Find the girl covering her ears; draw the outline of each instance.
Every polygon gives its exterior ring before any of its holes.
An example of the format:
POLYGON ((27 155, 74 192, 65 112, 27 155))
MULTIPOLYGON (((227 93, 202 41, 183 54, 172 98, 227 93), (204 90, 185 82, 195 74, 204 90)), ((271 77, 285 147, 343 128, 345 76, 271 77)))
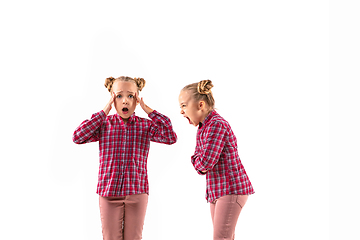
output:
POLYGON ((83 121, 73 134, 73 142, 80 144, 99 141, 99 156, 100 160, 97 190, 99 201, 103 236, 105 240, 116 239, 141 239, 148 199, 149 191, 147 169, 147 158, 151 141, 167 144, 172 144, 176 142, 177 138, 169 118, 148 107, 138 95, 145 85, 145 80, 141 78, 120 77, 116 78, 110 77, 105 80, 105 86, 111 94, 111 98, 103 110, 92 115, 91 119, 83 121), (151 120, 136 116, 134 111, 138 103, 147 114, 151 120), (108 116, 113 104, 116 110, 116 114, 108 116))
POLYGON ((210 80, 204 80, 197 83, 190 84, 184 87, 180 93, 179 100, 182 115, 187 119, 191 125, 198 126, 196 146, 194 155, 191 157, 191 161, 196 171, 202 175, 206 175, 206 198, 210 205, 210 209, 213 225, 213 240, 224 239, 234 240, 235 228, 239 215, 247 200, 249 195, 254 193, 252 185, 238 155, 237 142, 236 138, 228 122, 219 115, 214 109, 215 101, 212 94, 211 89, 214 86, 210 80))

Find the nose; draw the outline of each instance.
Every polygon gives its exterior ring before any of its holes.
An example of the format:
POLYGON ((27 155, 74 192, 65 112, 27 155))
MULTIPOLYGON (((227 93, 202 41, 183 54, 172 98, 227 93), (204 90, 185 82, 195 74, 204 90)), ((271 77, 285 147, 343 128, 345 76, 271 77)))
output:
POLYGON ((184 114, 185 112, 184 113, 183 109, 181 109, 180 114, 184 114))
POLYGON ((123 97, 123 103, 126 104, 128 103, 128 99, 125 97, 123 97))

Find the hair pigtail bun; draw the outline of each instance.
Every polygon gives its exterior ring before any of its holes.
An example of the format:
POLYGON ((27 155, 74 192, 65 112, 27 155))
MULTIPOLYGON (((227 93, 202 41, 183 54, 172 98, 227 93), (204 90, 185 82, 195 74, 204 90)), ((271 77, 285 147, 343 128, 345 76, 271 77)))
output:
POLYGON ((134 80, 137 86, 139 91, 141 91, 145 86, 146 80, 145 82, 144 78, 134 78, 134 80))
POLYGON ((198 83, 197 90, 200 94, 205 94, 203 95, 211 93, 211 89, 213 86, 212 81, 210 80, 203 80, 198 83))
POLYGON ((104 86, 109 90, 107 91, 111 92, 112 86, 115 80, 115 78, 111 77, 107 78, 105 80, 104 86))

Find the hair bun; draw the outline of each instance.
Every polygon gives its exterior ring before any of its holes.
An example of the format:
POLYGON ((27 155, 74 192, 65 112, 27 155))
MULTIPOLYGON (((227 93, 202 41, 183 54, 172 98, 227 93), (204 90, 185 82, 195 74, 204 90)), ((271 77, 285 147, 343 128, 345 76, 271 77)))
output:
POLYGON ((197 89, 200 94, 207 94, 211 93, 211 89, 213 86, 212 81, 210 80, 203 80, 198 83, 197 89))
POLYGON ((106 77, 104 85, 108 90, 110 92, 112 88, 112 86, 115 80, 115 78, 111 77, 107 78, 106 77))
POLYGON ((145 82, 144 78, 134 78, 134 80, 137 86, 139 91, 140 91, 144 88, 146 81, 145 82))

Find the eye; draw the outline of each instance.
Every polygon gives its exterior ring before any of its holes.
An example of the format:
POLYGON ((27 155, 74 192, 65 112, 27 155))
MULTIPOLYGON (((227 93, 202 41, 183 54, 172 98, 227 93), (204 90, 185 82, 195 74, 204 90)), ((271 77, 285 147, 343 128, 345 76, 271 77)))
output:
POLYGON ((129 98, 134 98, 134 96, 133 95, 129 95, 129 98))
POLYGON ((115 97, 120 98, 123 96, 121 95, 120 94, 115 97))

